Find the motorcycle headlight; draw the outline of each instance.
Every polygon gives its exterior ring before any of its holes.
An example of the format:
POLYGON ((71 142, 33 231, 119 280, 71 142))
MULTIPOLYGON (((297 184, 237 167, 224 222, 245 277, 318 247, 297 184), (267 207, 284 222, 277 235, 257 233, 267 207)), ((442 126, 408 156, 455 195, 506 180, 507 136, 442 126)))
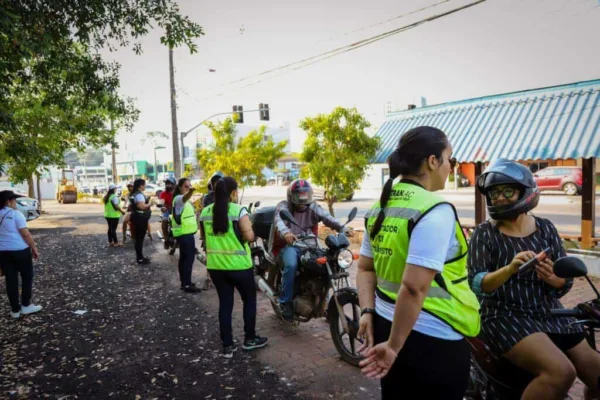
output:
POLYGON ((339 251, 337 258, 337 262, 341 269, 347 269, 352 265, 353 259, 353 255, 351 251, 347 249, 343 249, 339 251))

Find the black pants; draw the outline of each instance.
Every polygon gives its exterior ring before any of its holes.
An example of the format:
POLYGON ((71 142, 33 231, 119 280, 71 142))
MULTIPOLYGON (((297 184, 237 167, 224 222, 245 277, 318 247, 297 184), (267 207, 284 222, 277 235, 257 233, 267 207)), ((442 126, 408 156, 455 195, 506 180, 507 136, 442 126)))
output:
MULTIPOLYGON (((394 364, 386 376, 381 380, 382 400, 397 399, 401 393, 413 393, 418 394, 418 398, 425 399, 461 400, 468 386, 470 367, 470 348, 465 339, 454 341, 440 339, 412 331, 408 337, 394 364)), ((374 339, 377 344, 388 340, 391 329, 391 322, 375 314, 374 319, 374 339)))
POLYGON ((6 283, 6 289, 12 312, 20 312, 21 306, 29 306, 32 293, 33 271, 32 253, 30 248, 18 251, 0 251, 0 266, 4 272, 6 283), (19 274, 21 275, 22 285, 21 302, 19 302, 18 278, 19 274))
POLYGON ((131 216, 131 220, 134 228, 135 244, 136 258, 138 261, 144 258, 143 253, 143 245, 144 241, 147 231, 148 223, 148 219, 144 216, 137 213, 133 212, 131 216))
POLYGON ((219 312, 220 334, 224 346, 231 346, 233 343, 232 328, 232 314, 234 302, 234 288, 236 288, 240 294, 243 302, 243 312, 245 336, 246 339, 252 339, 256 336, 255 332, 256 318, 256 290, 254 278, 253 269, 249 269, 236 271, 218 270, 209 269, 209 273, 218 294, 219 300, 219 312))
POLYGON ((193 265, 195 258, 195 241, 194 234, 187 234, 177 238, 179 245, 179 253, 180 253, 178 266, 179 268, 179 273, 181 284, 185 286, 191 285, 192 273, 193 265))
POLYGON ((107 221, 108 225, 108 242, 111 243, 118 243, 117 235, 116 231, 118 226, 119 220, 119 218, 112 218, 104 217, 107 221))

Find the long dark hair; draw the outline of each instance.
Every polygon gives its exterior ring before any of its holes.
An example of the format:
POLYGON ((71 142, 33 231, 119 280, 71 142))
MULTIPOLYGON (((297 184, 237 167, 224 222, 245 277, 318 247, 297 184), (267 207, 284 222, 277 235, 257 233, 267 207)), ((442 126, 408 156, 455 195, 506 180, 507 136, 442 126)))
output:
POLYGON ((426 159, 433 155, 441 161, 442 153, 448 146, 448 139, 444 132, 439 129, 427 126, 420 126, 412 129, 404 133, 401 137, 397 147, 391 154, 388 159, 390 175, 383 188, 380 198, 380 210, 370 235, 372 241, 379 232, 385 217, 384 210, 390 198, 394 179, 401 175, 407 175, 418 176, 423 163, 426 159))
POLYGON ((228 231, 229 225, 228 211, 230 195, 233 191, 237 190, 238 185, 235 179, 229 176, 221 179, 216 182, 214 192, 215 190, 215 197, 213 205, 213 232, 216 234, 224 234, 228 231))
POLYGON ((145 185, 146 183, 147 182, 143 179, 139 178, 134 181, 133 188, 133 193, 137 192, 141 186, 145 185))
POLYGON ((108 190, 103 199, 104 204, 107 204, 109 199, 111 195, 115 193, 116 188, 114 188, 109 190, 108 190))

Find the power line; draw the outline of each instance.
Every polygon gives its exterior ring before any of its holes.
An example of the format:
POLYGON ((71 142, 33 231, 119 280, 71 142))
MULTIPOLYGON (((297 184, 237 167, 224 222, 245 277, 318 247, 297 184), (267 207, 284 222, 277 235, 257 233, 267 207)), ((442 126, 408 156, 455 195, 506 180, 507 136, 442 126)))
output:
MULTIPOLYGON (((253 86, 278 76, 286 72, 298 70, 314 64, 345 53, 365 46, 417 27, 421 25, 464 10, 484 2, 487 0, 478 0, 472 3, 438 14, 428 17, 407 25, 364 39, 351 44, 344 46, 313 56, 291 63, 262 72, 253 76, 243 78, 230 82, 228 85, 239 83, 254 79, 260 79, 246 85, 236 88, 230 90, 237 90, 253 86)), ((202 100, 202 102, 211 99, 215 96, 221 96, 225 92, 221 92, 202 100)))
POLYGON ((437 3, 418 9, 412 11, 386 20, 375 23, 371 25, 348 32, 337 36, 333 36, 323 41, 324 42, 344 37, 375 27, 380 26, 399 19, 424 11, 428 9, 437 7, 452 0, 444 0, 437 3))

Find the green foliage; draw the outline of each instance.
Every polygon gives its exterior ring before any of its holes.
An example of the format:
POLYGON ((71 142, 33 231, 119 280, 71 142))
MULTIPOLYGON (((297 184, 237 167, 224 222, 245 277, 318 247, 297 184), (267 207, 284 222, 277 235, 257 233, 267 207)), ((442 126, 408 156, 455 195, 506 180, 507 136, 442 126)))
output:
POLYGON ((371 125, 355 108, 349 109, 338 107, 329 114, 320 114, 315 117, 306 117, 299 126, 308 133, 300 159, 306 163, 302 171, 302 175, 309 178, 313 183, 323 187, 325 191, 330 213, 333 215, 333 205, 337 200, 346 198, 358 189, 368 167, 370 159, 374 157, 379 147, 379 138, 369 136, 364 130, 371 125))
POLYGON ((131 101, 118 96, 119 83, 118 64, 103 61, 98 51, 104 47, 111 50, 132 45, 136 54, 141 52, 140 40, 155 25, 165 32, 160 42, 170 47, 187 46, 192 53, 196 51, 194 39, 203 34, 202 27, 180 14, 177 4, 172 0, 87 1, 69 0, 12 0, 0 2, 0 125, 0 163, 17 179, 52 163, 62 164, 62 160, 58 154, 72 148, 80 150, 87 145, 95 146, 114 142, 114 132, 120 128, 130 129, 138 114, 131 101), (107 129, 111 118, 114 122, 112 131, 107 129))
POLYGON ((206 123, 211 130, 215 142, 213 146, 198 151, 198 161, 204 172, 205 180, 199 184, 206 187, 206 183, 215 171, 221 171, 226 175, 234 177, 241 188, 253 185, 266 185, 266 180, 262 172, 264 168, 276 168, 277 160, 284 155, 284 149, 287 144, 286 140, 276 144, 271 137, 264 134, 266 129, 263 125, 259 130, 250 131, 243 139, 235 140, 235 125, 231 118, 227 118, 223 123, 206 123))

